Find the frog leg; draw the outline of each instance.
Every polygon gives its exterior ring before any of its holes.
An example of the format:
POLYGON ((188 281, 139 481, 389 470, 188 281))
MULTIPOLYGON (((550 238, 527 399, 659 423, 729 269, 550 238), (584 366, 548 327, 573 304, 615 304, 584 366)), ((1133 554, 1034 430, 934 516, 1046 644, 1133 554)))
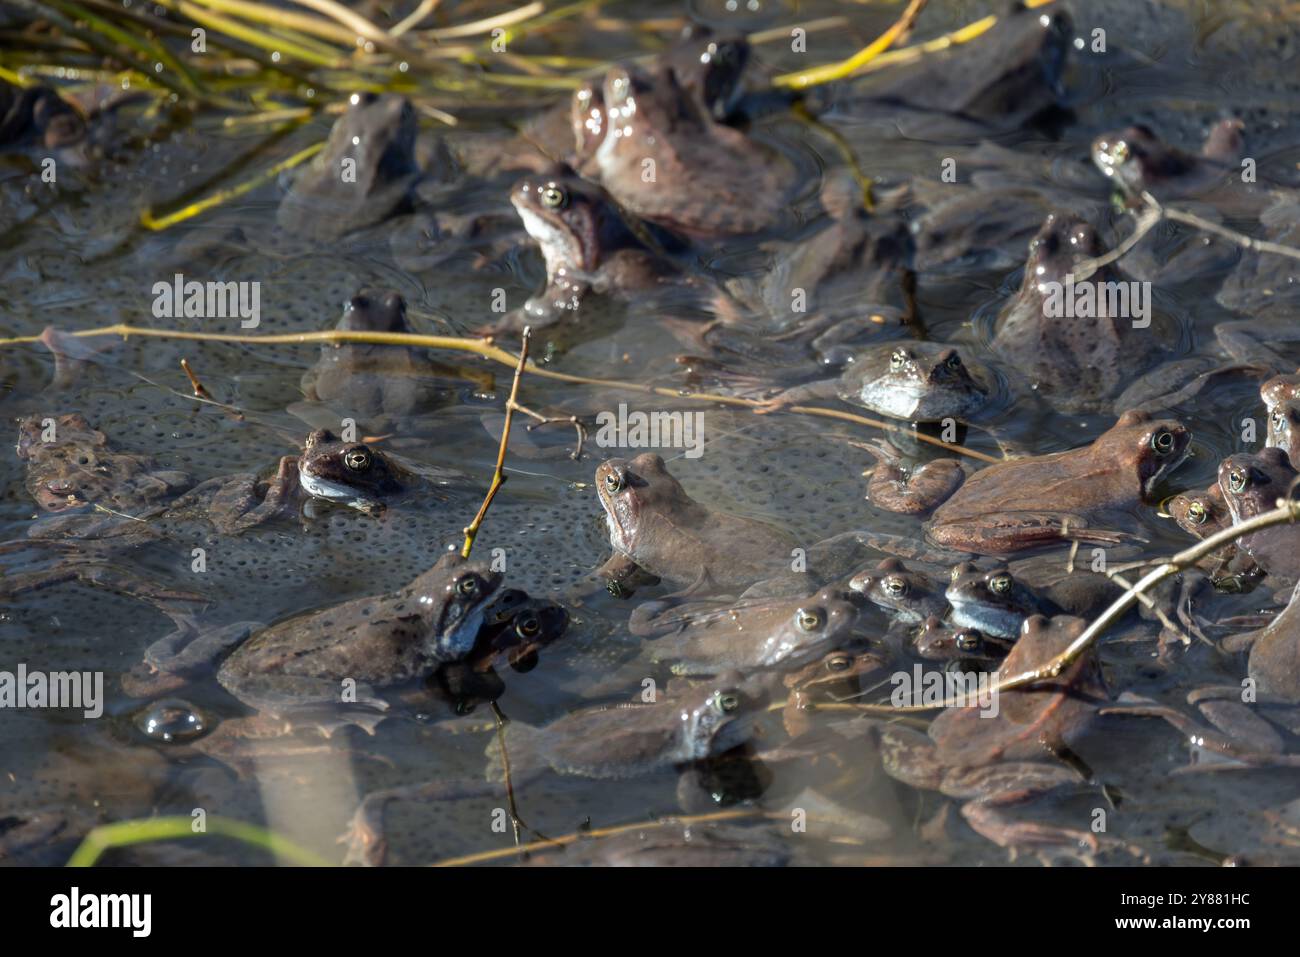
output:
POLYGON ((940 791, 948 796, 966 800, 961 809, 962 815, 976 832, 1001 847, 1013 849, 1032 846, 1049 859, 1061 854, 1091 866, 1095 855, 1106 849, 1119 849, 1143 859, 1146 855, 1136 846, 1083 829, 1038 822, 1018 820, 1006 813, 1005 807, 1023 803, 1061 787, 1078 786, 1085 783, 1077 771, 1062 764, 1024 761, 1004 762, 977 768, 955 768, 945 775, 940 791))
POLYGON ((628 556, 615 552, 595 573, 596 577, 604 580, 611 595, 618 598, 627 598, 632 596, 638 587, 649 587, 659 583, 660 579, 641 568, 628 556))
MULTIPOLYGON (((450 781, 440 779, 422 783, 379 790, 366 795, 359 804, 339 842, 346 846, 344 865, 381 866, 385 861, 388 849, 385 821, 388 804, 398 801, 425 803, 492 797, 505 793, 504 781, 450 781)), ((512 771, 512 787, 516 790, 542 773, 542 768, 528 772, 512 771)))
POLYGON ((1294 363, 1288 363, 1270 347, 1278 343, 1300 341, 1300 324, 1292 318, 1277 318, 1273 319, 1254 319, 1230 321, 1217 324, 1214 329, 1216 340, 1228 354, 1242 362, 1264 367, 1269 374, 1293 371, 1294 363))
POLYGON ((974 542, 973 550, 981 554, 999 555, 1013 553, 1030 547, 1076 541, 1082 544, 1117 545, 1138 537, 1123 532, 1089 528, 1078 524, 1077 516, 1056 512, 1016 511, 933 527, 927 530, 928 537, 936 544, 947 545, 949 541, 974 542))
POLYGON ((1275 732, 1261 733, 1257 718, 1252 713, 1248 720, 1235 708, 1213 707, 1206 711, 1205 705, 1212 703, 1219 705, 1232 704, 1224 701, 1201 703, 1201 709, 1210 719, 1238 732, 1244 732, 1250 740, 1246 742, 1215 728, 1209 728, 1174 708, 1126 691, 1114 705, 1102 708, 1100 714, 1117 714, 1163 718, 1197 748, 1198 753, 1209 755, 1213 758, 1174 770, 1174 774, 1229 770, 1273 766, 1300 767, 1300 755, 1281 753, 1281 743, 1275 732))
POLYGON ((946 769, 938 757, 933 741, 924 733, 912 728, 901 725, 891 725, 878 733, 883 768, 889 776, 919 789, 928 790, 938 790, 944 778, 946 769))
POLYGON ((826 379, 788 388, 753 407, 755 414, 768 414, 801 404, 833 401, 839 399, 839 379, 826 379))
POLYGON ((928 513, 948 499, 964 481, 965 471, 956 459, 942 458, 933 460, 910 472, 900 466, 900 458, 896 451, 885 442, 877 440, 873 443, 852 443, 875 457, 878 465, 873 469, 868 485, 868 500, 879 507, 893 513, 919 515, 928 513))
POLYGON ((280 515, 290 515, 294 513, 301 488, 299 477, 297 456, 283 456, 280 460, 276 473, 269 482, 265 496, 256 506, 234 517, 214 522, 218 530, 225 534, 237 534, 271 520, 280 515))
POLYGON ((257 622, 239 622, 217 628, 200 630, 191 615, 174 615, 174 630, 146 648, 143 660, 121 677, 123 691, 131 698, 150 698, 169 693, 187 685, 197 678, 214 673, 218 662, 225 653, 263 626, 257 622))
POLYGON ((53 568, 10 575, 0 574, 0 598, 9 599, 16 595, 39 590, 66 582, 76 582, 100 588, 146 602, 165 612, 171 602, 193 602, 206 603, 209 598, 194 592, 163 586, 146 577, 122 568, 74 558, 53 568))

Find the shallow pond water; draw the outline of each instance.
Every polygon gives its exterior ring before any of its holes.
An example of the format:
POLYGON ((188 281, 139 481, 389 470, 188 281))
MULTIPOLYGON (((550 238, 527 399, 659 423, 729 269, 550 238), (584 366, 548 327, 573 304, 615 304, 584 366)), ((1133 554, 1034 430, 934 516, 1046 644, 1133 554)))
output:
MULTIPOLYGON (((284 177, 160 233, 139 227, 142 208, 169 209, 245 177, 327 136, 329 116, 280 137, 223 128, 219 117, 202 114, 54 194, 33 189, 31 156, 0 153, 0 337, 119 324, 239 333, 238 320, 157 318, 152 287, 176 274, 260 283, 260 334, 321 330, 336 324, 344 302, 365 288, 401 292, 416 332, 465 336, 495 320, 498 290, 513 309, 541 288, 547 271, 523 231, 483 265, 467 245, 426 269, 406 269, 393 258, 391 220, 328 246, 301 246, 273 229, 284 177)), ((430 780, 480 779, 495 726, 486 706, 459 717, 444 702, 406 697, 372 736, 354 728, 236 769, 179 743, 146 739, 134 723, 145 703, 125 696, 119 681, 171 625, 147 604, 86 583, 66 582, 8 599, 0 610, 0 668, 102 671, 106 698, 102 719, 56 708, 0 713, 0 839, 34 811, 65 820, 47 839, 25 846, 4 862, 60 864, 94 823, 195 811, 263 824, 334 862, 356 802, 372 791, 430 780)), ((1261 175, 1294 181, 1300 150, 1294 111, 1300 18, 1283 3, 1059 2, 1074 22, 1061 121, 995 137, 1018 158, 994 172, 1090 219, 1109 249, 1133 228, 1087 155, 1093 136, 1145 122, 1167 141, 1193 150, 1216 118, 1240 116, 1261 175), (1100 28, 1106 51, 1090 49, 1100 28)), ((181 523, 111 559, 168 586, 201 592, 214 622, 271 621, 399 587, 459 542, 492 473, 510 369, 463 352, 445 354, 472 374, 446 406, 380 443, 418 462, 457 470, 478 484, 470 491, 376 516, 331 506, 230 539, 181 523), (206 548, 206 571, 192 571, 192 548, 206 548)), ((202 479, 244 470, 271 473, 279 456, 294 454, 310 426, 288 412, 319 347, 132 338, 96 355, 65 389, 48 389, 54 362, 39 345, 0 350, 0 414, 6 420, 80 412, 116 446, 202 479), (179 363, 184 357, 219 404, 195 402, 179 363)), ((574 434, 563 424, 515 436, 502 488, 475 543, 476 558, 504 554, 506 582, 569 607, 570 628, 530 672, 501 671, 508 688, 498 704, 513 722, 541 726, 588 704, 636 701, 643 676, 665 682, 667 670, 641 662, 627 619, 639 600, 672 592, 665 584, 623 602, 588 585, 611 549, 592 475, 603 458, 641 451, 588 443, 580 461, 565 456, 574 434)), ((755 416, 745 409, 525 376, 519 400, 534 409, 587 416, 618 409, 703 412, 702 454, 659 448, 671 471, 697 501, 783 526, 803 547, 853 529, 920 540, 920 523, 864 501, 867 426, 797 414, 755 416)), ((733 810, 749 841, 775 840, 784 852, 812 862, 1008 864, 1008 853, 967 828, 950 799, 888 779, 871 733, 829 739, 815 757, 693 773, 694 809, 733 810), (790 809, 807 807, 815 823, 792 833, 790 809), (818 813, 814 786, 834 795, 832 812, 818 813)), ((1189 759, 1179 734, 1157 721, 1107 716, 1070 749, 1105 789, 1037 801, 1026 816, 1086 825, 1103 807, 1109 835, 1140 847, 1153 863, 1213 864, 1232 853, 1300 863, 1293 829, 1300 777, 1293 769, 1170 776, 1189 759)), ((552 350, 544 333, 532 349, 558 372, 640 384, 682 387, 681 342, 664 333, 660 313, 633 300, 585 304, 581 328, 552 350)), ((680 812, 677 772, 611 781, 544 775, 519 793, 521 817, 547 836, 650 820, 680 812)), ((761 30, 843 14, 853 29, 810 32, 806 55, 779 41, 756 45, 750 73, 761 76, 848 56, 891 23, 898 5, 761 3, 747 13, 702 0, 687 5, 695 17, 720 29, 761 30)), ((987 358, 997 314, 1022 281, 1022 265, 977 257, 975 263, 918 272, 914 306, 927 336, 987 358)), ((499 796, 392 806, 387 818, 388 861, 415 865, 513 846, 499 796)), ((1209 485, 1223 456, 1263 445, 1264 414, 1254 382, 1228 379, 1169 411, 1193 431, 1193 455, 1165 484, 1164 494, 1209 485), (1244 441, 1241 420, 1254 417, 1259 437, 1244 441)), ((1143 623, 1101 646, 1109 685, 1178 702, 1191 688, 1239 681, 1243 665, 1200 644, 1157 664, 1157 627, 1143 623)), ((1054 412, 1013 386, 992 431, 973 425, 961 440, 977 452, 1056 452, 1092 441, 1114 416, 1054 412)), ((845 164, 839 143, 785 111, 755 118, 749 133, 793 158, 801 176, 784 235, 800 238, 818 226, 820 181, 845 164)), ((963 163, 983 138, 879 138, 845 124, 842 136, 881 197, 918 177, 937 187, 945 158, 963 163)), ((1195 274, 1155 286, 1153 310, 1174 355, 1219 357, 1212 326, 1235 316, 1214 301, 1223 274, 1195 274)), ((215 838, 114 850, 111 863, 267 863, 264 852, 215 838)), ((587 23, 536 42, 534 51, 609 60, 646 51, 640 38, 587 23)), ((38 510, 24 487, 24 462, 0 455, 0 543, 25 538, 38 510)), ((513 218, 508 193, 516 172, 461 179, 439 208, 513 218)), ((698 248, 696 265, 728 277, 760 276, 766 270, 766 234, 698 248)), ((1190 543, 1173 522, 1148 506, 1136 513, 1126 557, 1168 554, 1190 543)), ((924 12, 914 39, 933 37, 1005 5, 934 0, 924 12)), ((214 726, 250 712, 210 678, 180 692, 214 726)), ((520 115, 466 118, 450 142, 497 135, 537 114, 541 105, 520 115)), ((52 560, 34 550, 1 554, 0 584, 52 560)), ((1216 596, 1214 617, 1260 610, 1271 595, 1216 596)), ((1143 246, 1158 256, 1191 234, 1163 224, 1143 246)), ((628 23, 666 16, 664 4, 613 4, 628 23)), ((759 745, 784 741, 779 709, 759 717, 759 745)), ((420 142, 436 141, 443 129, 425 119, 420 142)))

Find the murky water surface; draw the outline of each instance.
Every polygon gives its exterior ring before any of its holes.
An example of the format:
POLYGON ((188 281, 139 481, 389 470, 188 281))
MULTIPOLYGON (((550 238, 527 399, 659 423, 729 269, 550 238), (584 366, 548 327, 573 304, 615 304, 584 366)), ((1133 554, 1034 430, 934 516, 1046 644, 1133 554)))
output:
MULTIPOLYGON (((274 142, 205 116, 57 193, 33 188, 30 156, 0 155, 0 336, 123 324, 238 333, 238 320, 156 318, 152 286, 175 275, 261 283, 261 334, 331 328, 346 300, 364 288, 399 290, 417 331, 464 335, 492 321, 495 289, 514 307, 541 288, 545 266, 525 235, 482 269, 467 248, 420 272, 397 265, 390 248, 391 221, 330 248, 297 249, 272 234, 281 181, 159 234, 138 227, 139 215, 231 183, 327 135, 326 117, 274 142)), ((481 778, 493 725, 487 707, 459 717, 440 701, 406 697, 372 736, 352 728, 290 755, 264 757, 236 770, 182 744, 146 739, 135 726, 144 702, 127 698, 118 682, 171 625, 146 603, 82 581, 13 596, 0 609, 0 668, 103 671, 107 706, 98 721, 64 709, 0 713, 0 839, 36 812, 62 822, 11 860, 59 864, 93 823, 195 811, 265 824, 332 860, 358 799, 382 787, 481 778)), ((1070 114, 1052 130, 1021 130, 996 140, 1016 156, 995 172, 1090 217, 1108 248, 1132 228, 1087 156, 1098 133, 1140 121, 1191 150, 1215 118, 1241 116, 1261 175, 1296 175, 1295 56, 1300 19, 1282 3, 1078 2, 1066 3, 1078 41, 1063 81, 1070 114), (1105 30, 1106 52, 1092 52, 1095 30, 1105 30)), ((202 479, 249 469, 269 474, 309 429, 286 409, 303 398, 298 379, 317 357, 317 346, 231 344, 135 338, 97 355, 66 389, 47 389, 54 363, 39 345, 0 351, 0 412, 9 424, 24 416, 82 413, 116 445, 202 479), (193 400, 178 361, 185 357, 216 399, 243 414, 193 400)), ((610 451, 589 443, 580 462, 564 456, 573 434, 563 425, 519 435, 507 474, 474 550, 484 559, 504 549, 508 584, 565 601, 573 617, 568 633, 526 674, 501 669, 508 690, 498 703, 512 721, 538 726, 592 703, 637 700, 641 680, 614 687, 610 675, 669 678, 664 668, 635 662, 641 642, 626 629, 632 608, 667 585, 622 601, 581 585, 610 552, 592 474, 610 451)), ((401 586, 459 541, 481 491, 377 517, 335 507, 226 538, 180 523, 110 559, 161 584, 202 593, 213 621, 270 621, 401 586), (191 571, 192 548, 206 548, 206 572, 191 571)), ((799 415, 754 416, 745 410, 525 377, 519 398, 530 407, 589 415, 627 403, 634 409, 703 409, 705 446, 698 457, 660 450, 690 495, 712 506, 774 522, 808 545, 856 528, 920 539, 920 523, 864 502, 865 426, 799 415)), ((1174 776, 1189 760, 1183 737, 1159 721, 1108 717, 1071 749, 1100 786, 1036 801, 1022 815, 1087 829, 1100 808, 1109 835, 1138 846, 1156 863, 1214 863, 1229 853, 1295 862, 1300 777, 1289 769, 1174 776)), ((814 757, 758 763, 737 782, 694 772, 692 809, 738 810, 746 842, 815 862, 1008 863, 1008 853, 969 830, 949 799, 886 778, 873 732, 831 736, 814 757), (791 808, 812 808, 814 825, 792 833, 791 808)), ((450 405, 384 442, 416 461, 458 470, 487 486, 510 370, 465 353, 446 356, 479 376, 450 405)), ((595 304, 551 368, 579 375, 674 386, 685 382, 674 359, 684 349, 637 301, 595 304)), ((543 775, 520 791, 520 814, 550 836, 652 819, 680 809, 676 772, 617 781, 543 775)), ((987 359, 993 319, 1022 279, 1018 263, 976 264, 918 273, 915 305, 926 335, 987 359)), ((494 796, 429 804, 394 803, 388 816, 389 861, 423 863, 511 846, 494 796)), ((898 6, 767 3, 756 13, 729 13, 722 3, 696 2, 697 17, 718 27, 759 30, 842 12, 855 28, 812 33, 803 57, 776 41, 755 48, 757 75, 845 57, 886 27, 898 6)), ((1202 644, 1157 662, 1157 626, 1143 623, 1101 648, 1112 690, 1134 690, 1178 704, 1189 688, 1239 681, 1245 665, 1202 644)), ((1227 379, 1171 411, 1194 432, 1194 451, 1165 491, 1205 487, 1223 456, 1262 445, 1264 413, 1251 381, 1227 379), (1245 442, 1240 421, 1254 417, 1260 436, 1245 442)), ((1039 454, 1087 443, 1109 425, 1110 416, 1054 414, 1020 394, 999 411, 996 436, 973 426, 963 439, 971 449, 998 455, 998 441, 1039 454)), ((1213 324, 1234 316, 1214 301, 1223 274, 1195 274, 1155 287, 1155 311, 1175 353, 1217 357, 1213 324)), ((936 189, 944 158, 966 156, 978 140, 884 139, 847 131, 857 161, 882 195, 919 177, 936 189)), ((802 216, 844 156, 829 138, 782 112, 756 121, 750 133, 794 156, 810 171, 794 202, 802 216)), ((112 862, 228 863, 267 861, 262 852, 216 838, 113 851, 112 862)), ((24 486, 24 464, 12 453, 0 457, 0 542, 24 539, 37 511, 24 486)), ((637 38, 577 28, 551 36, 538 50, 607 59, 644 50, 637 38)), ((507 174, 462 180, 446 207, 510 217, 507 174)), ((734 238, 699 259, 727 274, 763 273, 762 237, 734 238)), ((1127 554, 1161 555, 1189 543, 1173 522, 1147 507, 1130 530, 1147 541, 1127 554)), ((180 693, 215 726, 249 712, 210 678, 180 693)), ((935 1, 923 14, 918 40, 981 17, 990 4, 935 1)), ((0 555, 0 583, 58 560, 36 549, 0 555)), ((1214 617, 1257 610, 1271 601, 1265 592, 1217 601, 1214 617)), ((759 747, 784 741, 779 709, 759 719, 759 747)), ((1160 254, 1189 235, 1163 225, 1146 248, 1160 254)), ((624 16, 662 17, 663 5, 624 5, 624 16)), ((426 120, 421 135, 432 142, 441 129, 426 120)), ((791 237, 816 224, 791 223, 791 237)))

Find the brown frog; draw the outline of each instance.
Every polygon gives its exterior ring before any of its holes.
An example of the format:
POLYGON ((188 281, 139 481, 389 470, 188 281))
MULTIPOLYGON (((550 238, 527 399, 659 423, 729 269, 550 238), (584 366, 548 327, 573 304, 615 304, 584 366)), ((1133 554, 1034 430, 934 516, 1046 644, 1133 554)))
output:
POLYGON ((985 634, 976 628, 956 625, 932 615, 927 617, 912 639, 911 646, 917 655, 928 660, 955 662, 960 668, 976 667, 982 670, 996 666, 1009 652, 1014 645, 1014 640, 985 634))
POLYGON ((1164 351, 1151 325, 1150 302, 1145 303, 1146 315, 1138 316, 1137 303, 1128 301, 1129 284, 1120 282, 1115 272, 1106 266, 1084 281, 1070 278, 1078 265, 1104 252, 1094 229, 1081 219, 1055 213, 1048 216, 1031 245, 1020 291, 997 317, 991 347, 994 352, 1023 375, 1033 389, 1058 410, 1070 412, 1107 409, 1133 379, 1156 363, 1164 351), (1108 290, 1123 291, 1123 297, 1109 295, 1108 290))
POLYGON ((217 661, 230 652, 217 671, 217 680, 226 690, 261 713, 277 717, 299 713, 325 717, 322 729, 345 718, 345 723, 366 723, 389 707, 376 691, 427 677, 441 665, 466 658, 474 648, 488 606, 500 584, 501 575, 449 553, 402 588, 387 594, 360 598, 294 616, 266 628, 248 621, 210 629, 184 626, 148 648, 144 665, 123 680, 129 694, 142 696, 170 690, 210 671, 217 661))
MULTIPOLYGON (((1241 453, 1230 456, 1221 463, 1218 474, 1218 487, 1235 525, 1276 508, 1279 501, 1294 497, 1297 474, 1283 449, 1266 448, 1255 454, 1241 453)), ((1287 585, 1300 578, 1300 535, 1295 524, 1281 523, 1237 538, 1237 547, 1246 553, 1277 583, 1287 585)))
POLYGON ((667 469, 661 456, 645 452, 631 460, 609 459, 597 467, 595 482, 615 554, 596 573, 615 586, 635 577, 638 572, 687 588, 691 594, 713 590, 742 591, 757 582, 790 573, 792 552, 797 542, 785 532, 767 523, 713 509, 691 498, 667 469))
POLYGON ((1300 462, 1300 401, 1292 400, 1274 405, 1268 409, 1268 431, 1266 443, 1268 447, 1278 448, 1286 452, 1293 466, 1300 462))
MULTIPOLYGON (((433 361, 424 348, 355 342, 323 343, 319 360, 302 376, 301 385, 307 402, 324 404, 336 414, 335 422, 340 416, 379 426, 434 409, 448 401, 447 377, 451 370, 433 361)), ((347 301, 336 329, 349 332, 413 333, 406 319, 406 302, 398 292, 377 293, 363 291, 347 301)))
POLYGON ((941 546, 994 556, 1061 541, 1116 543, 1124 537, 1118 530, 1131 526, 1130 513, 1151 496, 1154 489, 1186 456, 1191 438, 1187 429, 1174 420, 1157 420, 1142 412, 1125 412, 1112 427, 1087 447, 996 463, 976 472, 935 512, 927 526, 928 539, 941 546))
POLYGON ((1225 118, 1212 127, 1199 154, 1192 154, 1163 142, 1149 127, 1138 125, 1104 133, 1094 139, 1091 146, 1091 157, 1095 166, 1129 198, 1139 199, 1144 191, 1161 200, 1206 196, 1231 185, 1230 178, 1241 169, 1235 165, 1242 149, 1242 121, 1225 118))
POLYGON ((344 505, 368 513, 380 513, 390 506, 416 499, 423 506, 446 501, 454 488, 470 488, 468 477, 454 471, 410 462, 396 455, 363 442, 345 442, 327 430, 317 430, 308 435, 298 462, 299 479, 303 492, 314 499, 344 505))
MULTIPOLYGON (((1057 104, 1062 97, 1061 79, 1072 39, 1072 23, 1065 11, 1029 9, 1017 3, 982 35, 968 43, 953 45, 919 59, 836 85, 828 117, 840 124, 865 123, 871 134, 946 141, 957 138, 978 138, 1016 130, 1057 104)), ((849 126, 850 137, 862 135, 849 126)))
POLYGON ((613 197, 637 216, 685 234, 700 237, 743 235, 763 230, 782 220, 795 183, 794 171, 789 162, 739 130, 716 122, 696 99, 686 93, 675 70, 663 66, 654 71, 622 65, 607 72, 598 98, 593 87, 579 92, 575 98, 574 123, 580 170, 597 176, 613 197))
POLYGON ((74 145, 86 136, 86 123, 81 114, 54 90, 45 86, 19 87, 0 79, 0 148, 34 142, 47 149, 57 149, 74 145))
MULTIPOLYGON (((515 791, 547 772, 596 779, 625 779, 671 770, 722 754, 748 741, 754 719, 763 711, 767 698, 761 687, 729 672, 707 681, 673 680, 653 701, 590 707, 576 710, 540 728, 512 722, 505 726, 506 752, 509 756, 511 785, 515 791)), ((505 772, 500 746, 495 737, 488 748, 487 783, 455 782, 442 778, 427 783, 372 792, 365 797, 353 817, 346 837, 349 863, 377 863, 384 857, 384 816, 387 805, 398 800, 427 801, 458 799, 500 793, 505 772)))
POLYGON ((809 729, 812 722, 811 716, 820 704, 845 702, 859 694, 863 684, 883 677, 890 661, 889 654, 879 647, 871 647, 864 650, 837 649, 782 678, 788 693, 783 719, 787 733, 794 737, 809 729))
MULTIPOLYGON (((888 774, 914 787, 939 792, 962 801, 961 813, 974 830, 1003 848, 1036 847, 1072 854, 1090 853, 1120 843, 1095 834, 1088 828, 1015 820, 1004 809, 1061 788, 1086 786, 1078 771, 1045 758, 1069 746, 1081 736, 1108 698, 1095 655, 1088 651, 1054 680, 999 693, 996 716, 974 706, 946 708, 931 724, 927 735, 895 723, 880 732, 883 764, 888 774)), ((1000 680, 1039 667, 1069 646, 1087 625, 1079 618, 1031 616, 1024 623, 1018 641, 994 676, 1000 680)))
POLYGON ((666 293, 692 283, 665 253, 674 241, 666 234, 631 223, 601 187, 580 178, 566 167, 559 167, 539 176, 524 177, 512 190, 511 199, 531 237, 537 242, 546 264, 547 286, 540 294, 529 299, 523 308, 490 331, 499 332, 530 325, 536 328, 551 325, 575 314, 589 294, 642 298, 655 292, 666 293))
POLYGON ((829 648, 846 644, 858 622, 858 608, 833 587, 804 598, 760 598, 727 603, 722 608, 716 603, 689 604, 656 613, 655 603, 638 608, 628 626, 635 633, 660 635, 647 648, 652 662, 671 662, 671 670, 678 675, 706 675, 734 669, 746 674, 761 669, 799 667, 829 648))
POLYGON ((853 575, 849 581, 850 588, 885 610, 898 620, 907 623, 921 622, 931 616, 943 617, 948 611, 948 603, 939 585, 923 572, 908 569, 898 558, 885 558, 876 566, 853 575))
POLYGON ((407 98, 394 94, 358 93, 351 96, 346 112, 335 121, 324 149, 299 172, 279 206, 276 220, 281 229, 304 240, 334 241, 350 232, 381 222, 397 213, 407 211, 420 172, 415 158, 416 114, 407 98))
POLYGON ((957 349, 942 344, 929 342, 883 343, 855 354, 838 380, 824 380, 785 390, 756 407, 755 412, 765 413, 834 397, 880 414, 907 421, 934 422, 949 418, 964 421, 977 414, 984 406, 990 394, 988 370, 976 364, 973 371, 957 349))

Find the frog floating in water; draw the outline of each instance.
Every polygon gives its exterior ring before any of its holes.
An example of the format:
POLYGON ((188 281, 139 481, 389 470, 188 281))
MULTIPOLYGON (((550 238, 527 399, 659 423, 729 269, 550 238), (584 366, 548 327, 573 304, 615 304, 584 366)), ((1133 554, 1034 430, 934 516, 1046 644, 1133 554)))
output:
POLYGON ((760 521, 715 510, 691 498, 667 469, 661 456, 645 452, 631 460, 609 459, 599 466, 594 477, 598 495, 605 514, 613 556, 596 572, 614 586, 646 576, 687 588, 691 594, 713 590, 742 591, 755 583, 789 573, 795 540, 784 531, 760 521))
POLYGON ((1139 315, 1139 303, 1130 301, 1130 284, 1124 283, 1112 269, 1104 266, 1088 279, 1070 280, 1075 268, 1103 252, 1095 230, 1081 219, 1051 213, 1030 245, 1021 289, 996 320, 991 350, 1026 378, 1033 389, 1058 410, 1069 412, 1107 410, 1137 376, 1158 362, 1164 351, 1152 325, 1149 300, 1143 306, 1147 315, 1139 315), (1111 289, 1123 291, 1123 296, 1109 294, 1111 289))
POLYGON ((344 114, 334 123, 324 149, 299 172, 281 203, 276 218, 281 229, 295 237, 324 242, 336 240, 350 232, 378 223, 410 208, 411 194, 420 174, 415 155, 416 115, 407 98, 394 94, 354 93, 344 114))
MULTIPOLYGON (((1117 531, 1130 525, 1132 511, 1151 496, 1156 485, 1185 459, 1190 441, 1190 432, 1174 420, 1157 420, 1142 412, 1125 412, 1111 428, 1087 446, 1074 450, 1005 461, 986 467, 968 478, 934 513, 925 529, 930 540, 940 546, 983 554, 1001 555, 1042 545, 1073 540, 1113 545, 1124 537, 1117 531)), ((909 483, 917 483, 936 462, 914 472, 909 483)))
POLYGON ((981 36, 968 43, 952 45, 918 60, 833 85, 831 105, 825 116, 846 130, 851 142, 867 133, 939 141, 978 138, 1014 131, 1061 102, 1061 80, 1071 44, 1072 22, 1063 10, 1047 12, 1015 5, 981 36))
POLYGON ((619 66, 608 71, 598 94, 593 86, 580 90, 574 99, 574 130, 577 143, 577 169, 595 176, 618 202, 639 217, 692 237, 747 235, 773 226, 783 218, 795 184, 794 167, 783 157, 736 129, 716 122, 697 95, 683 89, 677 70, 662 65, 653 72, 634 66, 619 66))
POLYGON ((891 557, 882 560, 877 566, 853 575, 849 583, 851 590, 860 594, 904 623, 918 623, 931 616, 944 616, 948 610, 948 603, 942 591, 931 578, 921 571, 911 570, 898 559, 891 557))
MULTIPOLYGON (((574 711, 538 729, 514 722, 505 725, 506 750, 510 761, 510 779, 515 792, 546 772, 596 779, 626 779, 674 769, 726 753, 749 739, 753 722, 766 705, 767 696, 761 687, 733 672, 705 681, 674 680, 651 702, 594 706, 574 711)), ((349 846, 348 863, 379 863, 384 855, 384 816, 387 805, 398 800, 432 801, 468 798, 499 793, 505 776, 500 747, 495 738, 488 748, 487 784, 440 780, 368 793, 353 816, 346 839, 349 846)))
POLYGON ((926 342, 881 344, 864 351, 850 362, 838 380, 826 380, 788 389, 767 400, 754 410, 761 414, 776 411, 786 407, 835 397, 883 415, 908 421, 933 422, 949 418, 967 420, 984 406, 991 390, 983 383, 989 372, 978 367, 973 375, 958 350, 941 344, 926 342))
POLYGON ((667 234, 630 223, 602 188, 580 178, 568 168, 558 167, 543 175, 521 179, 512 190, 511 199, 531 237, 537 242, 546 263, 547 287, 503 323, 489 328, 492 333, 516 330, 526 324, 538 328, 554 324, 575 313, 590 293, 638 299, 657 293, 669 294, 693 283, 665 253, 676 242, 667 234))
MULTIPOLYGON (((349 417, 380 432, 415 415, 432 411, 455 397, 448 385, 449 368, 433 361, 424 349, 411 346, 340 341, 323 343, 319 360, 303 374, 301 385, 307 402, 326 406, 332 424, 349 417)), ((349 332, 413 333, 406 317, 406 302, 398 292, 379 293, 362 292, 347 301, 336 329, 349 332)), ((309 421, 324 418, 310 405, 292 405, 289 411, 309 421)))
MULTIPOLYGON (((1257 454, 1239 453, 1228 457, 1221 463, 1218 474, 1218 489, 1229 511, 1233 525, 1277 508, 1278 502, 1294 496, 1298 472, 1292 467, 1285 451, 1275 448, 1266 448, 1257 454)), ((1255 531, 1237 539, 1237 548, 1246 553, 1278 584, 1291 585, 1300 577, 1300 536, 1294 523, 1283 523, 1255 531)))
MULTIPOLYGON (((1043 760, 1046 755, 1070 746, 1086 730, 1108 698, 1095 655, 1087 651, 1056 679, 999 693, 997 715, 985 714, 981 707, 948 707, 932 722, 927 735, 895 723, 880 732, 883 763, 887 774, 917 788, 935 790, 964 802, 960 812, 975 831, 1003 848, 1034 847, 1071 855, 1113 848, 1135 851, 1112 838, 1097 836, 1090 829, 1014 820, 1005 808, 1065 787, 1078 788, 1087 784, 1075 769, 1043 760)), ((1032 616, 1025 621, 1016 645, 993 677, 1003 679, 1040 667, 1070 645, 1083 631, 1087 623, 1077 618, 1032 616)))
POLYGON ((210 673, 217 661, 230 652, 215 674, 223 688, 261 713, 283 718, 298 713, 329 716, 337 712, 359 722, 389 707, 376 691, 428 677, 438 666, 463 659, 472 652, 488 605, 501 583, 501 575, 449 553, 403 588, 386 594, 355 599, 292 617, 266 628, 246 621, 213 629, 182 628, 155 643, 146 651, 145 664, 123 680, 130 695, 143 696, 169 691, 194 678, 210 673), (355 696, 345 697, 345 682, 355 682, 355 696))
POLYGON ((827 648, 845 646, 859 621, 858 608, 836 588, 827 588, 804 598, 760 598, 727 603, 703 602, 662 610, 658 602, 646 604, 635 610, 628 628, 635 634, 659 635, 646 649, 652 662, 672 662, 671 669, 677 675, 707 675, 735 669, 747 674, 760 669, 797 667, 824 653, 827 648))

